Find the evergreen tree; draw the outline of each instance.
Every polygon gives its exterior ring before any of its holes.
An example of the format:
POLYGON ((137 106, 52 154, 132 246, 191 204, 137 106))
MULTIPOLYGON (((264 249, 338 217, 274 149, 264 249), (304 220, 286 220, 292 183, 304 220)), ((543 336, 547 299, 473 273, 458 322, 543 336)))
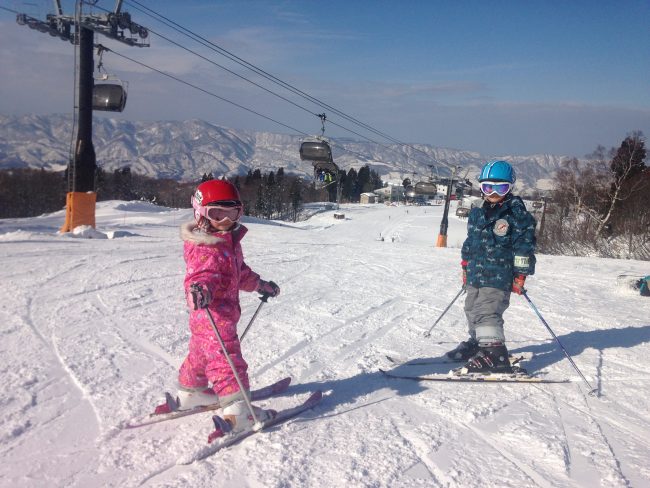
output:
POLYGON ((284 219, 284 214, 287 209, 285 207, 288 202, 288 197, 287 195, 288 191, 286 185, 284 169, 283 167, 279 167, 276 176, 276 192, 273 203, 274 205, 273 211, 277 214, 280 219, 284 219))
POLYGON ((301 186, 299 178, 294 178, 291 183, 289 192, 289 196, 291 207, 291 217, 294 223, 296 221, 300 211, 302 201, 301 186))
POLYGON ((370 173, 370 190, 368 191, 373 191, 375 190, 383 187, 383 183, 380 176, 375 170, 371 170, 370 173))
POLYGON ((264 198, 264 190, 263 185, 259 185, 257 188, 255 204, 254 205, 254 211, 253 215, 258 216, 263 216, 265 211, 264 198))
POLYGON ((342 191, 342 197, 349 202, 353 201, 354 197, 355 188, 358 176, 356 170, 352 167, 348 172, 345 178, 342 183, 343 184, 342 191))

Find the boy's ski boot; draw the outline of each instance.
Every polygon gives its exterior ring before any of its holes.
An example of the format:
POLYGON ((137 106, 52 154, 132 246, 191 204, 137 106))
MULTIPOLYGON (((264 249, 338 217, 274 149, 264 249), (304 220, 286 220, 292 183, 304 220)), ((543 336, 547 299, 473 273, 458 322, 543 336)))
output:
POLYGON ((465 361, 473 357, 479 350, 479 345, 477 341, 473 338, 469 338, 468 340, 462 342, 454 349, 446 353, 446 356, 450 359, 456 361, 465 361))
POLYGON ((461 368, 461 374, 474 373, 489 374, 496 373, 511 374, 514 372, 509 359, 509 353, 505 345, 501 343, 495 343, 488 346, 481 346, 476 354, 470 358, 463 368, 461 368))

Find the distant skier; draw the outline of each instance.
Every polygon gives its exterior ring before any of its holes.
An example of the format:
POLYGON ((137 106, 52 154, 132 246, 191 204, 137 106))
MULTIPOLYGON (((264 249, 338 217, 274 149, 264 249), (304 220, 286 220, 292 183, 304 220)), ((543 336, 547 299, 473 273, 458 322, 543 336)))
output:
POLYGON ((649 275, 642 278, 638 281, 638 285, 640 293, 640 295, 648 297, 649 295, 650 297, 650 275, 649 275))
MULTIPOLYGON (((249 380, 247 374, 247 365, 242 356, 237 330, 237 324, 240 318, 239 291, 259 292, 275 298, 281 291, 273 282, 264 281, 245 264, 240 242, 248 230, 239 221, 244 211, 238 191, 234 185, 224 180, 210 180, 199 184, 192 198, 195 220, 181 226, 181 235, 184 242, 184 259, 186 263, 184 286, 190 313, 189 325, 191 332, 188 356, 180 367, 178 399, 182 410, 220 402, 224 419, 231 422, 235 431, 243 430, 253 424, 243 396, 249 394, 249 380), (210 311, 246 391, 241 391, 220 346, 207 316, 206 307, 210 311)), ((258 420, 263 421, 273 416, 272 411, 254 407, 258 420)))
POLYGON ((650 296, 650 275, 645 276, 641 277, 630 275, 619 275, 617 278, 617 284, 622 287, 631 289, 639 292, 641 296, 650 296))
POLYGON ((482 207, 472 209, 468 218, 468 235, 462 247, 462 274, 467 293, 465 308, 470 338, 462 342, 453 350, 446 353, 449 358, 457 360, 467 360, 465 367, 468 372, 488 373, 499 372, 512 372, 505 343, 503 314, 509 305, 511 292, 522 294, 526 276, 534 274, 536 259, 534 254, 536 241, 535 236, 536 221, 526 209, 521 198, 512 194, 512 189, 516 179, 515 171, 510 164, 504 161, 491 161, 483 166, 478 179, 485 200, 482 207))

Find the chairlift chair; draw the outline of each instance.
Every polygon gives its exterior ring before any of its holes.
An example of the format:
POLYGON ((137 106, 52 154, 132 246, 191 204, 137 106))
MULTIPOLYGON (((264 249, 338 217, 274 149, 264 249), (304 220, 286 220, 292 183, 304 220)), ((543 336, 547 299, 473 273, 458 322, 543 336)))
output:
POLYGON ((434 182, 424 181, 419 181, 414 186, 414 190, 415 194, 420 195, 437 195, 437 186, 434 182))
POLYGON ((300 148, 300 154, 301 160, 305 160, 315 162, 325 162, 323 163, 333 162, 331 147, 327 141, 323 139, 310 139, 302 142, 300 148))
POLYGON ((339 181, 339 168, 333 161, 323 162, 311 161, 314 169, 314 181, 316 188, 323 188, 339 181))
POLYGON ((95 80, 93 88, 93 94, 92 109, 98 111, 122 112, 125 108, 127 97, 127 84, 115 76, 110 74, 104 69, 103 58, 103 54, 106 49, 100 45, 98 49, 99 59, 97 67, 99 73, 95 80))
POLYGON ((92 109, 98 111, 122 112, 125 108, 127 97, 126 84, 119 80, 111 80, 105 79, 106 83, 95 83, 93 89, 93 96, 92 109))

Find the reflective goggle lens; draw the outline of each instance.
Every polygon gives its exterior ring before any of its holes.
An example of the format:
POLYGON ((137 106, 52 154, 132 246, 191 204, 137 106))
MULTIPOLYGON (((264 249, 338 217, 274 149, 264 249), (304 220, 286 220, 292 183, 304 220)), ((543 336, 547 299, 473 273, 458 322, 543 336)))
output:
POLYGON ((221 201, 217 204, 205 206, 200 205, 198 201, 192 196, 191 201, 192 205, 195 210, 197 217, 202 216, 214 221, 219 222, 225 219, 229 219, 233 222, 237 222, 241 217, 243 213, 243 207, 240 201, 221 201))
POLYGON ((213 206, 206 207, 206 216, 210 219, 218 222, 223 220, 227 218, 228 219, 234 222, 238 221, 241 216, 242 210, 242 206, 231 207, 213 206))
POLYGON ((511 183, 505 182, 481 182, 481 191, 486 195, 491 195, 495 193, 500 196, 504 196, 510 191, 511 187, 511 183))

